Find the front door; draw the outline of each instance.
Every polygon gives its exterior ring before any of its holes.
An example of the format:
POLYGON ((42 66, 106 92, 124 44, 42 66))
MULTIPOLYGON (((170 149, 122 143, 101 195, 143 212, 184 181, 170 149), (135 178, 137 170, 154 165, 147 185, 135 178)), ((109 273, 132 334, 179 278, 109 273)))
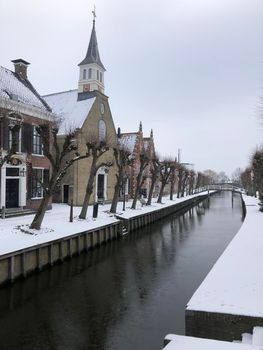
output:
POLYGON ((63 185, 63 203, 64 203, 68 204, 69 198, 69 185, 63 185))
POLYGON ((97 198, 99 199, 103 199, 104 197, 104 174, 98 174, 97 191, 97 198))
POLYGON ((14 208, 19 206, 19 179, 6 179, 6 208, 14 208))

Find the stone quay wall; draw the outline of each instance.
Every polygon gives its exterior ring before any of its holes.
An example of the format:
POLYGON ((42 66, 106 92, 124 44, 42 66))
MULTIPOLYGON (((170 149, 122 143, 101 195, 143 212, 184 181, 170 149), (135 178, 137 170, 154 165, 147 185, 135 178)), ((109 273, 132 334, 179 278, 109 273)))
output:
POLYGON ((51 266, 55 263, 60 262, 67 258, 71 258, 72 256, 99 246, 119 237, 122 229, 122 224, 119 222, 109 224, 95 229, 86 231, 41 244, 0 256, 0 285, 5 283, 12 282, 19 278, 24 277, 36 271, 40 271, 44 268, 51 266))

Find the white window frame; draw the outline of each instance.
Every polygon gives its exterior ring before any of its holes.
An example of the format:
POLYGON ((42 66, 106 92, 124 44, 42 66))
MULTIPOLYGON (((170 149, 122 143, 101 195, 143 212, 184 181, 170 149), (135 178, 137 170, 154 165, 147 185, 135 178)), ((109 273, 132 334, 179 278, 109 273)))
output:
MULTIPOLYGON (((38 200, 43 198, 43 188, 40 183, 39 184, 33 175, 32 176, 32 193, 31 198, 32 200, 36 200, 36 199, 38 200), (37 188, 40 187, 41 191, 41 196, 34 197, 33 194, 33 181, 36 181, 36 184, 38 184, 37 188)), ((44 172, 44 168, 40 167, 33 167, 32 170, 32 174, 34 170, 42 170, 42 175, 41 182, 43 183, 44 172)))
POLYGON ((35 151, 34 147, 35 145, 34 141, 35 137, 37 140, 39 137, 40 141, 41 141, 41 137, 38 133, 36 129, 36 127, 39 125, 32 125, 33 127, 32 143, 32 155, 39 156, 43 156, 43 143, 41 142, 41 153, 37 153, 33 152, 35 151))

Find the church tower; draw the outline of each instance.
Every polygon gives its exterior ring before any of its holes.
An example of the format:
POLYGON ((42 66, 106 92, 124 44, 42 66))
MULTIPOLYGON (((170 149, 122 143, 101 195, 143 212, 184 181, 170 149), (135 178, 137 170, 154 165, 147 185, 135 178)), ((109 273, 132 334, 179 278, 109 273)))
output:
POLYGON ((86 56, 79 64, 79 76, 78 91, 79 93, 97 90, 104 93, 104 73, 106 70, 101 61, 99 53, 97 40, 95 28, 95 17, 96 19, 95 8, 93 12, 93 26, 86 56))

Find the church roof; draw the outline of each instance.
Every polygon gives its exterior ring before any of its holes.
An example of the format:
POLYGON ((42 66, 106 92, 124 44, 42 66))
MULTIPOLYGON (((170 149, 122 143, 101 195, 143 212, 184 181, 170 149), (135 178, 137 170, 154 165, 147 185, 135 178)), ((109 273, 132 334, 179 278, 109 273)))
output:
POLYGON ((79 65, 83 65, 88 64, 95 63, 103 69, 105 70, 105 68, 102 63, 100 57, 99 53, 97 40, 95 26, 95 19, 93 22, 93 26, 89 43, 88 49, 86 55, 86 56, 84 59, 79 65))
POLYGON ((120 139, 120 145, 124 148, 125 148, 131 153, 133 153, 136 143, 137 139, 139 133, 137 132, 133 133, 122 133, 120 139))
POLYGON ((73 129, 77 128, 81 128, 89 113, 91 109, 96 98, 91 93, 91 98, 87 98, 82 100, 78 100, 78 89, 42 96, 51 107, 54 113, 56 113, 61 120, 61 126, 60 124, 59 134, 64 134, 73 129))
POLYGON ((19 102, 20 103, 28 105, 39 108, 44 111, 50 112, 51 110, 47 103, 40 96, 32 85, 27 79, 23 79, 16 73, 4 67, 0 66, 0 97, 19 102))

